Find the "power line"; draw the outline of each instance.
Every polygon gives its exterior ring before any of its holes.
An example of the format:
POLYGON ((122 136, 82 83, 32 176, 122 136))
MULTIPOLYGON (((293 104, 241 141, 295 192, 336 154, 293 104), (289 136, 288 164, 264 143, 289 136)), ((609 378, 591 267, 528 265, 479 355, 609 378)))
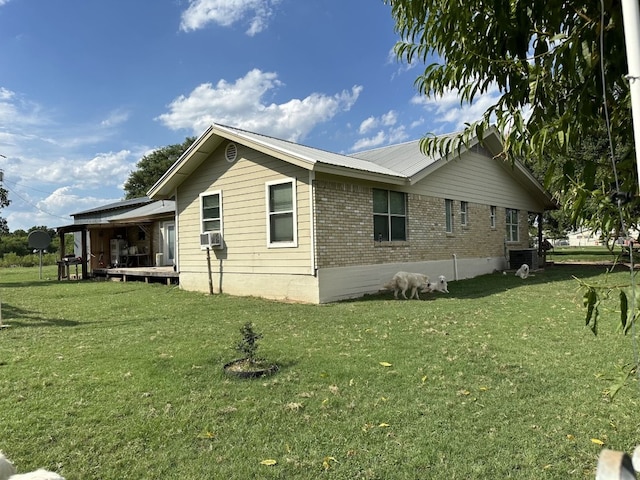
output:
POLYGON ((7 192, 11 193, 11 194, 16 196, 19 198, 28 205, 32 207, 41 213, 45 214, 46 215, 64 220, 69 221, 69 217, 64 217, 46 211, 31 202, 18 193, 16 190, 11 190, 7 189, 7 192))

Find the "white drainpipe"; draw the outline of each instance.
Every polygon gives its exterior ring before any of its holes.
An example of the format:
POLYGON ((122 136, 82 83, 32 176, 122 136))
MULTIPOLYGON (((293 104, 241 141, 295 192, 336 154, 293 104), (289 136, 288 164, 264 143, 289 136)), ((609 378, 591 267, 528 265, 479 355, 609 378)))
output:
POLYGON ((457 256, 454 252, 454 254, 452 254, 453 259, 454 277, 454 281, 457 280, 458 280, 458 269, 457 260, 457 256))

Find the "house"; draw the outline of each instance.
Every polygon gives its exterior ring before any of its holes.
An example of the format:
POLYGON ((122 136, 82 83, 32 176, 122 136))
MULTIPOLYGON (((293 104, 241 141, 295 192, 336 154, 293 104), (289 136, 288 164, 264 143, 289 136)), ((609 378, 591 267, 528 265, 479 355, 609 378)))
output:
MULTIPOLYGON (((158 276, 159 271, 154 274, 126 270, 131 268, 169 267, 168 277, 177 277, 174 271, 175 234, 175 202, 171 200, 152 200, 146 197, 118 202, 72 214, 75 223, 57 229, 62 241, 65 233, 74 232, 74 258, 70 261, 81 265, 83 278, 99 276, 121 276, 125 275, 158 276)), ((61 258, 59 264, 62 268, 70 260, 61 258)), ((59 268, 59 277, 64 277, 63 272, 59 268)))
POLYGON ((443 274, 451 281, 507 268, 510 252, 529 249, 529 217, 556 207, 551 197, 521 164, 503 161, 501 139, 494 129, 487 132, 481 146, 477 139, 460 153, 436 159, 421 153, 419 140, 346 156, 215 123, 180 157, 147 193, 152 200, 176 199, 176 263, 182 289, 258 296, 281 300, 323 303, 375 293, 399 270, 421 272, 433 277, 443 274))

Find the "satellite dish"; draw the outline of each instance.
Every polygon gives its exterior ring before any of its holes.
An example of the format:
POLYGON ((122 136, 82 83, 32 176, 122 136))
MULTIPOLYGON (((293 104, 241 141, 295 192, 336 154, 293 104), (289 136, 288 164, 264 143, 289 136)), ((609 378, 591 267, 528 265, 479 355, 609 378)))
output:
POLYGON ((33 249, 43 250, 49 247, 51 240, 50 235, 45 231, 39 230, 35 230, 30 232, 28 236, 28 244, 29 248, 35 248, 33 249))

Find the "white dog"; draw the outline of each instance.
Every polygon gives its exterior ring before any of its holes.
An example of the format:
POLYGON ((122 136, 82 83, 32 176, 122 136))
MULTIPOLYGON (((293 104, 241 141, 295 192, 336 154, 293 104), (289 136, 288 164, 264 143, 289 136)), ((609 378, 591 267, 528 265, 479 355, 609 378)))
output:
POLYGON ((431 283, 431 281, 428 285, 429 291, 436 291, 444 293, 449 293, 448 288, 448 284, 445 276, 444 275, 440 275, 437 282, 435 283, 431 283))
POLYGON ((397 272, 389 283, 385 285, 385 288, 394 291, 394 297, 398 300, 398 292, 402 293, 403 298, 407 299, 406 292, 410 289, 410 294, 409 299, 414 298, 419 299, 419 290, 424 293, 428 292, 429 279, 426 275, 418 273, 402 272, 397 272))
POLYGON ((53 472, 42 469, 38 469, 38 470, 26 473, 12 475, 8 480, 65 480, 64 478, 57 474, 53 472))
POLYGON ((13 464, 6 458, 2 452, 0 452, 0 480, 7 480, 17 472, 13 464))
POLYGON ((529 266, 526 264, 522 264, 520 268, 516 271, 515 275, 520 277, 522 279, 526 279, 529 275, 529 266))
POLYGON ((64 478, 55 473, 43 469, 39 469, 35 471, 21 474, 16 474, 15 466, 0 452, 0 480, 65 480, 64 478))

